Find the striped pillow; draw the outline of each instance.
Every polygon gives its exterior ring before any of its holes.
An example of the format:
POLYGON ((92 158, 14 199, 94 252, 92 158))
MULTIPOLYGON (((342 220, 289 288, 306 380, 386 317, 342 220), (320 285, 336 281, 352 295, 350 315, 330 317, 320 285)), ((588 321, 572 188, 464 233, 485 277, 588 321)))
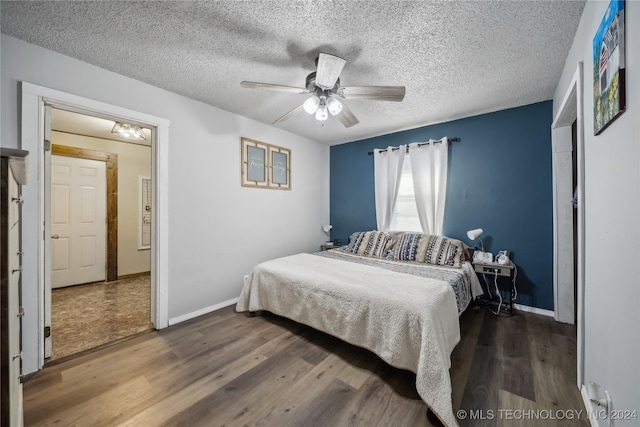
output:
POLYGON ((395 246, 391 257, 393 260, 404 261, 413 261, 424 262, 425 258, 426 247, 428 242, 428 236, 421 233, 401 233, 395 246))
POLYGON ((458 240, 440 236, 428 236, 425 255, 424 262, 439 265, 445 266, 460 267, 461 262, 465 260, 465 244, 458 240))
POLYGON ((357 254, 360 246, 362 244, 362 240, 363 240, 366 233, 367 232, 353 232, 349 238, 349 243, 347 249, 347 253, 357 254))
POLYGON ((389 233, 377 231, 368 231, 366 232, 356 232, 351 235, 348 247, 347 252, 363 256, 380 257, 385 257, 392 241, 392 237, 389 233))
POLYGON ((465 252, 466 246, 463 242, 443 236, 427 235, 420 233, 400 233, 398 240, 394 247, 391 258, 400 261, 413 261, 423 263, 428 263, 437 265, 459 267, 466 258, 465 252))

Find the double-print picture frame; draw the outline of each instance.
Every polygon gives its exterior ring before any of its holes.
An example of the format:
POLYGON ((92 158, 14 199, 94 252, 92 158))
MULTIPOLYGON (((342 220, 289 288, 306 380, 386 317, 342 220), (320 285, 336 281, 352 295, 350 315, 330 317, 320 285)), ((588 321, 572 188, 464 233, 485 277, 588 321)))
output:
POLYGON ((291 190, 291 150, 286 148, 270 144, 247 138, 241 138, 241 148, 242 152, 241 161, 242 186, 247 187, 287 190, 291 190))

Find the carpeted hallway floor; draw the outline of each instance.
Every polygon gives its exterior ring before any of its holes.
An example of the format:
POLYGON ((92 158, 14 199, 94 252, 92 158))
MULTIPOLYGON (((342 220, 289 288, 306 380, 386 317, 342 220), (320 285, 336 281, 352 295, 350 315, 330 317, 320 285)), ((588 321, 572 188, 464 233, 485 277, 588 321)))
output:
POLYGON ((153 328, 150 318, 150 275, 109 282, 74 286, 52 290, 52 360, 78 353, 153 328))

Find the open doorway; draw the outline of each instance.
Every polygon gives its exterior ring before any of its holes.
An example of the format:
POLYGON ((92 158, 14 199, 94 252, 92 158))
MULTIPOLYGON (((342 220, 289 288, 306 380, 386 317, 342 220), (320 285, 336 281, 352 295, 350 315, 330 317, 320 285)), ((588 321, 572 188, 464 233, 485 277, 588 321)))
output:
POLYGON ((554 255, 554 317, 556 321, 577 325, 576 347, 577 365, 577 386, 582 388, 584 367, 584 258, 585 250, 584 241, 585 231, 584 188, 585 184, 584 161, 584 127, 582 95, 583 91, 583 65, 580 61, 552 123, 553 167, 553 181, 554 255))
POLYGON ((51 243, 50 252, 51 281, 50 318, 51 352, 44 355, 50 360, 56 360, 113 342, 153 328, 151 321, 151 218, 151 130, 143 128, 142 136, 135 139, 127 138, 111 133, 117 121, 51 107, 51 157, 49 194, 51 243))
POLYGON ((23 197, 29 209, 23 209, 22 216, 24 226, 22 230, 23 260, 23 282, 36 285, 24 288, 22 293, 24 310, 22 339, 23 347, 23 373, 28 374, 36 372, 44 366, 46 355, 51 353, 51 336, 47 337, 47 329, 50 325, 50 294, 45 291, 50 288, 50 227, 47 221, 49 214, 46 185, 50 185, 45 171, 50 153, 47 149, 51 139, 50 130, 50 117, 47 113, 47 105, 104 118, 118 118, 130 123, 138 123, 152 129, 152 146, 151 225, 151 318, 156 330, 169 326, 168 297, 169 269, 168 214, 169 208, 168 185, 169 133, 170 121, 161 117, 26 82, 21 82, 21 128, 20 139, 22 149, 40 155, 31 157, 28 179, 33 184, 23 187, 23 197))

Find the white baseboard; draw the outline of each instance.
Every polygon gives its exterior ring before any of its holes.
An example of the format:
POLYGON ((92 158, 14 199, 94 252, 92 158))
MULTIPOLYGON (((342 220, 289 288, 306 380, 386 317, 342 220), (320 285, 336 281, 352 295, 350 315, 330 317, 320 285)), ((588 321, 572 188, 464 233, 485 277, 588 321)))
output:
POLYGON ((554 311, 550 310, 543 309, 519 304, 513 304, 514 309, 525 312, 528 312, 541 315, 552 317, 554 317, 554 311))
POLYGON ((238 297, 230 300, 219 303, 202 309, 169 319, 169 326, 186 321, 191 319, 220 309, 237 303, 238 297))
MULTIPOLYGON (((594 410, 593 406, 588 396, 588 393, 586 388, 583 384, 580 389, 582 399, 585 406, 586 412, 589 413, 594 410)), ((598 417, 593 416, 589 416, 588 418, 592 427, 599 427, 598 418, 597 420, 598 417)))

